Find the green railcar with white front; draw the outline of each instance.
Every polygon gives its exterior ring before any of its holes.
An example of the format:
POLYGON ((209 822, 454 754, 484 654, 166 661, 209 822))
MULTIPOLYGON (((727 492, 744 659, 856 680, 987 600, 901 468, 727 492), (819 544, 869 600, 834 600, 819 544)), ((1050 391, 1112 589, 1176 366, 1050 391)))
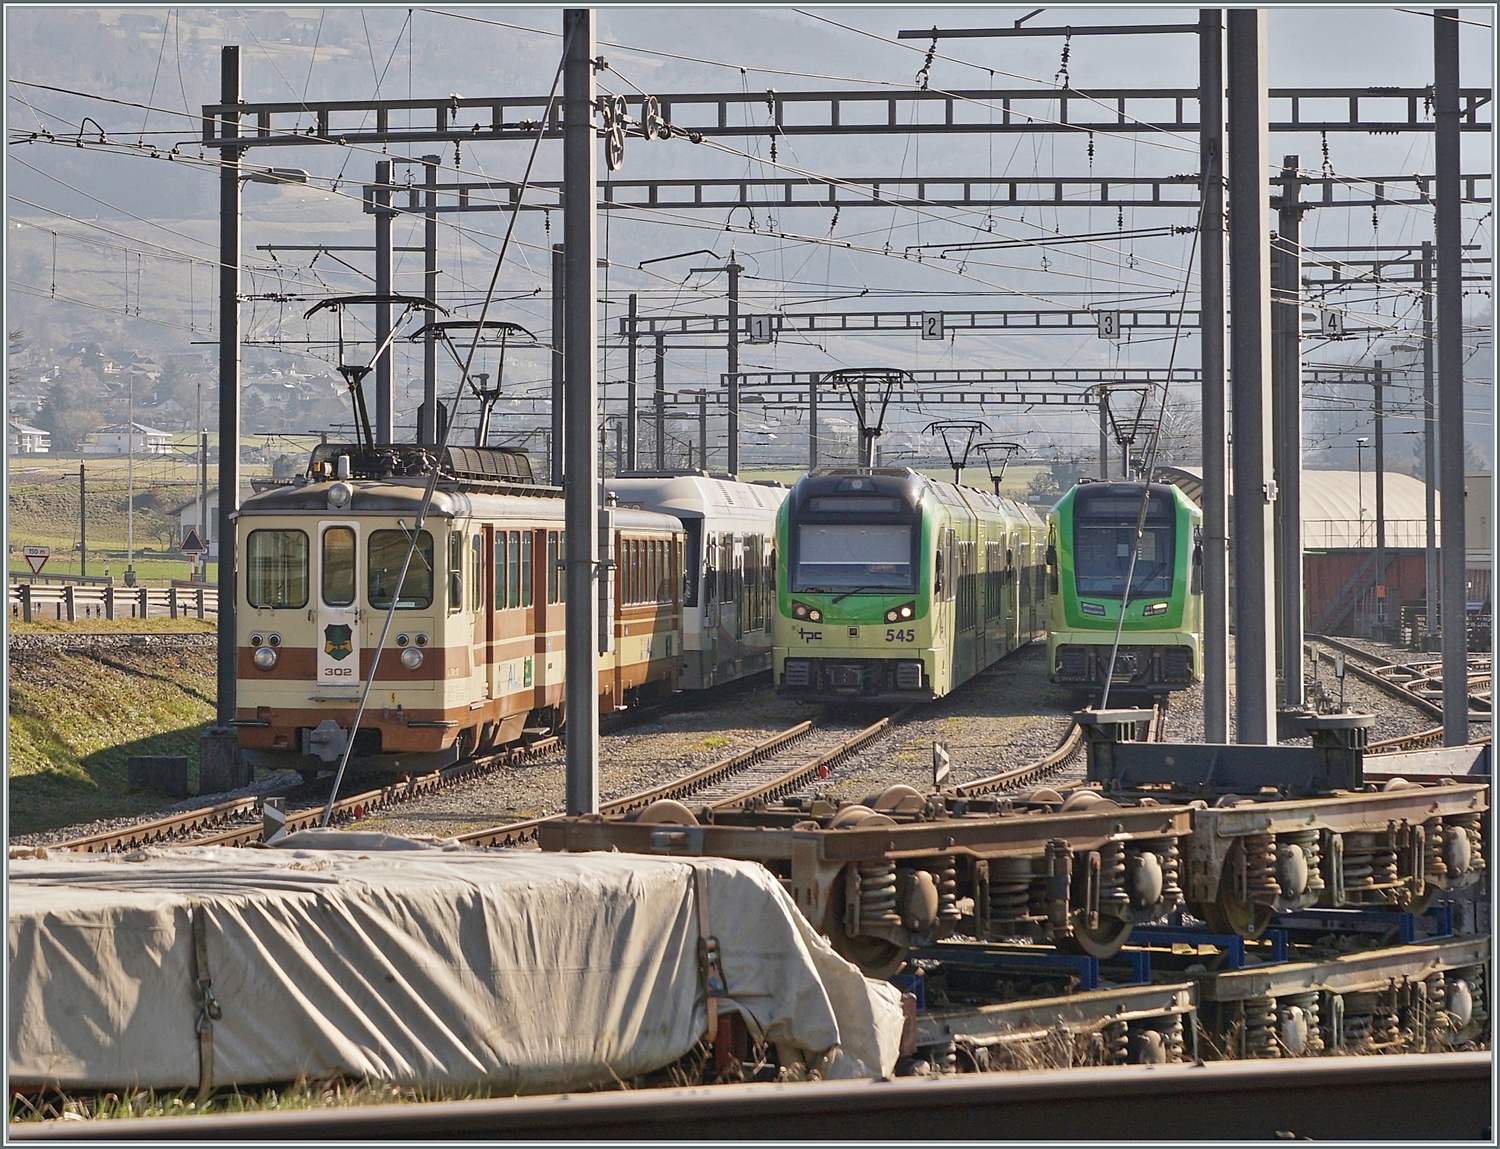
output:
POLYGON ((932 479, 906 468, 831 468, 817 470, 800 479, 780 509, 777 532, 777 614, 773 649, 775 684, 782 695, 809 701, 913 701, 941 697, 1000 658, 1041 635, 1045 618, 1045 583, 1042 563, 1043 523, 1031 508, 980 490, 932 479))
POLYGON ((1047 526, 1048 616, 1048 660, 1051 682, 1088 691, 1101 691, 1108 675, 1112 690, 1157 694, 1188 688, 1202 680, 1203 640, 1201 510, 1172 484, 1125 481, 1083 481, 1066 493, 1049 513, 1047 526), (1135 538, 1145 496, 1145 516, 1138 544, 1135 538), (1110 674, 1110 657, 1118 629, 1119 645, 1110 674))

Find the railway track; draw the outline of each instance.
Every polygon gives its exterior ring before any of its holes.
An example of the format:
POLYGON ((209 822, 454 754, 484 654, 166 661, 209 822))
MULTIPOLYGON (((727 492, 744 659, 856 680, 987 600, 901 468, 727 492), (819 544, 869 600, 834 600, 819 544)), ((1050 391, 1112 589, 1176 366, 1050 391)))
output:
MULTIPOLYGON (((1431 661, 1409 664, 1392 663, 1354 644, 1321 635, 1308 635, 1309 647, 1316 647, 1318 660, 1332 663, 1334 651, 1346 655, 1345 667, 1358 678, 1436 719, 1443 718, 1441 664, 1431 661)), ((1471 719, 1488 720, 1492 705, 1491 691, 1487 688, 1491 669, 1490 656, 1471 656, 1469 660, 1469 706, 1471 719), (1473 688, 1477 682, 1486 688, 1476 692, 1473 688)))
MULTIPOLYGON (((812 781, 823 777, 840 762, 881 737, 909 711, 910 707, 859 729, 841 725, 822 728, 807 720, 743 751, 677 780, 600 805, 602 816, 620 816, 660 801, 680 802, 691 797, 695 805, 719 810, 770 801, 795 793, 812 781)), ((517 846, 532 843, 543 819, 530 819, 458 836, 458 841, 471 846, 517 846)))

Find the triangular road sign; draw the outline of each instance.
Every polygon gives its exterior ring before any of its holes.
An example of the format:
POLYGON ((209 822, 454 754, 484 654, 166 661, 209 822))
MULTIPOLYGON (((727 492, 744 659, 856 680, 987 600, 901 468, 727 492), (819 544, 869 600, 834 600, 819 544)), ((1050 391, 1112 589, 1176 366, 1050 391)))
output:
POLYGON ((180 547, 182 553, 196 556, 207 552, 207 548, 204 544, 195 528, 189 528, 187 533, 180 547))
POLYGON ((27 554, 24 556, 34 575, 40 574, 47 561, 50 556, 47 554, 27 554))

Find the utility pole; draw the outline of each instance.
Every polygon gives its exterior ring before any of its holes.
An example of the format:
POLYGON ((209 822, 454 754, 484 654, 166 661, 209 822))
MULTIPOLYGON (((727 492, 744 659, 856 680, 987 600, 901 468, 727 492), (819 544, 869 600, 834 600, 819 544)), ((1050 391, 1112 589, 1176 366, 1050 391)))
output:
MULTIPOLYGON (((392 349, 386 345, 392 322, 391 306, 387 301, 375 304, 375 338, 377 347, 385 347, 375 364, 376 402, 374 441, 380 445, 394 442, 392 382, 392 349)), ((390 161, 381 160, 376 163, 374 207, 375 251, 375 290, 377 295, 386 296, 392 292, 392 222, 395 214, 391 211, 390 161)))
POLYGON ((818 390, 820 378, 815 372, 809 382, 809 471, 816 469, 818 464, 818 390))
POLYGON ((1459 10, 1441 9, 1433 11, 1436 181, 1436 268, 1441 512, 1441 626, 1444 745, 1464 745, 1469 741, 1468 716, 1465 491, 1464 459, 1465 447, 1462 321, 1462 252, 1460 192, 1459 10))
MULTIPOLYGON (((215 722, 201 737, 199 760, 199 792, 210 793, 235 788, 245 773, 237 736, 231 722, 236 716, 237 640, 236 621, 237 559, 233 517, 238 510, 240 413, 239 377, 240 359, 239 301, 241 278, 241 224, 242 206, 240 169, 243 147, 220 148, 219 352, 219 502, 216 529, 218 552, 217 698, 215 722)), ((221 104, 233 109, 240 103, 240 47, 224 46, 221 57, 221 104)), ((240 134, 240 113, 231 109, 222 115, 219 127, 225 138, 236 139, 240 134)))
MULTIPOLYGON (((440 440, 437 428, 436 339, 435 335, 436 311, 427 310, 423 342, 423 394, 417 438, 419 443, 436 447, 440 440)), ((421 158, 424 170, 424 297, 436 302, 437 286, 437 179, 440 156, 428 155, 421 158)))
POLYGON ((1386 630, 1387 616, 1386 602, 1385 503, 1384 471, 1385 467, 1384 446, 1384 411, 1383 390, 1385 382, 1381 359, 1374 360, 1374 432, 1375 510, 1376 543, 1375 552, 1375 596, 1376 632, 1373 637, 1380 641, 1386 641, 1388 637, 1386 630))
POLYGON ((596 351, 596 205, 594 193, 597 163, 594 108, 596 92, 594 73, 595 35, 592 9, 566 9, 563 14, 565 54, 564 69, 563 209, 565 250, 563 254, 565 395, 562 407, 566 445, 565 522, 567 531, 565 628, 566 770, 566 805, 569 816, 597 812, 599 799, 598 762, 599 722, 597 660, 600 640, 596 569, 599 552, 598 492, 599 463, 594 441, 598 402, 596 351))
POLYGON ((553 244, 552 249, 552 326, 551 449, 550 456, 551 486, 563 487, 565 446, 564 419, 564 387, 566 356, 565 337, 565 249, 563 244, 553 244))
POLYGON ((127 436, 127 565, 125 573, 125 584, 132 587, 137 583, 133 566, 133 510, 134 498, 133 467, 135 426, 133 412, 133 393, 135 374, 128 375, 128 414, 126 430, 127 436))
POLYGON ((739 275, 743 268, 734 259, 734 253, 732 249, 727 267, 728 275, 728 325, 727 352, 728 378, 727 403, 728 473, 737 479, 739 470, 739 310, 739 275))
POLYGON ((617 468, 632 471, 637 470, 638 404, 636 319, 638 312, 638 295, 632 292, 628 298, 628 320, 629 334, 627 352, 627 408, 625 430, 626 446, 623 460, 617 461, 617 468))
POLYGON ((709 470, 707 465, 708 443, 707 402, 708 397, 706 390, 700 390, 698 394, 699 468, 705 471, 709 470))
MULTIPOLYGON (((198 514, 197 518, 200 534, 200 540, 206 549, 210 544, 211 532, 207 517, 208 467, 209 434, 206 429, 200 429, 199 436, 198 514)), ((201 581, 206 583, 207 549, 199 557, 201 581)))
POLYGON ((1300 344, 1301 270, 1300 221, 1305 208, 1300 205, 1299 155, 1285 156, 1280 180, 1282 191, 1278 206, 1277 235, 1273 245, 1274 301, 1272 307, 1274 456, 1278 494, 1275 506, 1279 628, 1278 633, 1283 679, 1282 704, 1289 708, 1302 708, 1305 703, 1303 684, 1303 548, 1301 514, 1302 430, 1303 418, 1300 344))
POLYGON ((655 468, 658 472, 666 470, 666 458, 665 454, 666 440, 665 422, 666 418, 665 371, 665 335, 658 334, 655 341, 654 419, 655 433, 655 468))
POLYGON ((1236 741, 1266 745, 1275 743, 1272 574, 1272 504, 1275 494, 1271 463, 1269 219, 1266 47, 1266 13, 1262 10, 1228 10, 1229 253, 1232 272, 1230 285, 1233 470, 1232 536, 1234 540, 1236 671, 1236 741))
POLYGON ((1433 243, 1424 240, 1421 259, 1423 336, 1422 345, 1423 362, 1424 448, 1424 486, 1426 523, 1424 595, 1425 599, 1423 650, 1433 650, 1431 639, 1438 634, 1438 556, 1436 534, 1436 516, 1438 461, 1438 435, 1434 386, 1433 263, 1433 243))
MULTIPOLYGON (((1228 601, 1227 476, 1228 464, 1224 292, 1224 151, 1222 10, 1200 10, 1199 64, 1201 206, 1200 238, 1200 324, 1202 417, 1204 628, 1203 659, 1205 742, 1228 742, 1228 601)), ((1103 423, 1101 419, 1101 459, 1106 459, 1103 423)))
POLYGON ((86 576, 87 549, 86 532, 87 528, 86 507, 86 471, 85 464, 80 463, 79 470, 79 524, 80 546, 80 576, 86 576))
POLYGON ((1107 481, 1109 477, 1109 444, 1108 421, 1108 391, 1102 387, 1098 390, 1099 444, 1099 479, 1107 481))

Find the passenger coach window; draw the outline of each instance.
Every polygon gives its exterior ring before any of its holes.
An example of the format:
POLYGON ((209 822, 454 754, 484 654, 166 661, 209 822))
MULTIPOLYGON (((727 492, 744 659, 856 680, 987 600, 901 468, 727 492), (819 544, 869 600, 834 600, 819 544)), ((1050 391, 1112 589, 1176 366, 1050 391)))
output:
POLYGON ((507 582, 509 608, 516 608, 520 606, 521 558, 520 532, 510 531, 509 536, 508 577, 507 582))
POLYGON ((263 529, 250 532, 246 545, 246 593, 249 606, 259 608, 300 608, 307 604, 309 589, 309 537, 301 530, 275 530, 263 529))
POLYGON ((558 603, 559 575, 557 564, 558 560, 558 533, 550 530, 547 534, 547 544, 546 567, 547 603, 552 604, 558 603))
POLYGON ((453 611, 461 610, 463 606, 463 535, 455 530, 450 534, 448 559, 449 583, 448 610, 453 611))
POLYGON ((521 606, 526 609, 533 605, 532 532, 528 530, 521 532, 520 572, 521 576, 521 606))
POLYGON ((471 610, 477 614, 483 607, 483 564, 484 560, 483 537, 477 534, 471 538, 471 552, 472 556, 471 571, 472 586, 471 591, 471 610))
POLYGON ((494 605, 496 610, 506 609, 507 596, 506 585, 507 557, 507 532, 497 531, 495 537, 495 600, 494 605))
MULTIPOLYGON (((368 596, 370 607, 389 610, 392 597, 411 543, 408 531, 387 529, 372 532, 368 548, 368 596)), ((426 609, 432 605, 434 580, 433 573, 434 548, 431 534, 424 530, 419 533, 416 547, 396 604, 397 609, 426 609)))
POLYGON ((356 589, 355 582, 355 533, 351 527, 336 526, 325 529, 322 538, 322 561, 321 577, 323 602, 331 606, 347 606, 354 602, 356 589))

